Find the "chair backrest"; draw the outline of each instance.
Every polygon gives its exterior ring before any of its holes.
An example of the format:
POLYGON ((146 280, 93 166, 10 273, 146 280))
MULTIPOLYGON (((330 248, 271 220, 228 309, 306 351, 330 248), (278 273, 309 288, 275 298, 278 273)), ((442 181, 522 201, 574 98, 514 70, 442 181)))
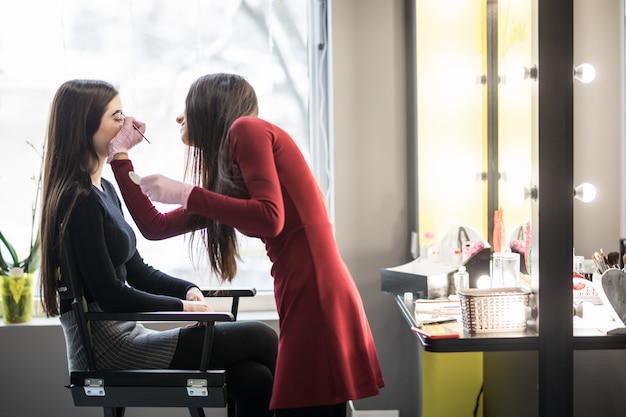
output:
POLYGON ((96 370, 93 346, 89 324, 86 318, 87 307, 85 299, 79 271, 74 256, 72 248, 72 239, 70 233, 65 233, 62 242, 61 252, 62 262, 59 280, 59 292, 61 299, 72 299, 72 310, 76 318, 80 336, 80 340, 86 354, 88 370, 96 370))

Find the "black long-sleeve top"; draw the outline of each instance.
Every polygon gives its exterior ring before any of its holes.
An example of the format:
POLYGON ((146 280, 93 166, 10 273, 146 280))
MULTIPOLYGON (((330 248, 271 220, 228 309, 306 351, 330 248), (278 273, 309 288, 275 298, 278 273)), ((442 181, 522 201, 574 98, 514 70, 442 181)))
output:
MULTIPOLYGON (((138 252, 136 246, 136 237, 131 227, 124 219, 120 201, 113 186, 109 181, 102 179, 103 192, 93 186, 91 192, 75 206, 68 223, 68 232, 71 236, 71 258, 75 264, 80 277, 87 302, 97 302, 103 311, 118 312, 149 311, 180 311, 187 292, 194 284, 168 275, 146 264, 138 252)), ((71 300, 61 300, 61 314, 71 310, 71 300)), ((63 201, 68 205, 70 195, 63 201)))

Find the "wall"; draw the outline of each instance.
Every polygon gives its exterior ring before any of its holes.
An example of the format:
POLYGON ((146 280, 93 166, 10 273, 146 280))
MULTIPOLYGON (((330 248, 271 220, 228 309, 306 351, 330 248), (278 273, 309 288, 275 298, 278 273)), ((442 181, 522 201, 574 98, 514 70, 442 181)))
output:
MULTIPOLYGON (((34 319, 31 323, 23 325, 0 326, 0 357, 2 361, 0 376, 3 380, 0 396, 0 408, 3 416, 24 417, 62 416, 67 417, 99 417, 103 415, 102 409, 89 407, 74 407, 69 389, 64 386, 69 383, 64 336, 58 320, 34 319)), ((189 417, 187 409, 174 408, 148 409, 131 408, 126 411, 125 417, 189 417)), ((225 409, 215 409, 211 416, 226 417, 225 409)), ((162 329, 168 326, 160 325, 153 328, 162 329)))
POLYGON ((408 262, 407 164, 406 91, 404 2, 400 0, 334 0, 332 11, 334 109, 336 236, 343 256, 356 281, 362 295, 382 364, 386 386, 378 397, 354 402, 357 409, 399 409, 402 417, 418 416, 417 389, 416 338, 410 333, 391 296, 380 292, 380 269, 408 262))
MULTIPOLYGON (((380 292, 380 269, 401 264, 408 260, 407 191, 407 151, 404 40, 404 0, 335 0, 332 4, 334 107, 336 222, 336 235, 343 256, 356 281, 364 302, 381 360, 386 386, 378 396, 354 402, 357 409, 399 409, 402 417, 417 416, 417 388, 416 339, 408 330, 390 295, 380 292)), ((68 416, 101 416, 102 410, 73 407, 69 391, 63 387, 68 381, 63 335, 59 326, 33 323, 28 325, 0 326, 0 355, 3 359, 0 371, 5 381, 0 395, 2 415, 21 416, 63 415, 68 416)), ((129 409, 126 416, 188 415, 185 409, 129 409)))
POLYGON ((623 0, 574 0, 574 61, 576 65, 585 62, 591 63, 596 69, 596 79, 588 85, 575 81, 574 88, 574 186, 587 181, 597 187, 596 201, 586 204, 576 200, 574 206, 574 246, 577 254, 590 258, 594 252, 604 248, 605 253, 611 250, 619 250, 619 238, 626 238, 624 199, 624 48, 624 9, 623 0))
MULTIPOLYGON (((587 204, 575 201, 574 208, 574 245, 577 253, 589 257, 601 248, 605 251, 618 250, 619 239, 626 237, 624 192, 624 0, 574 0, 574 63, 589 62, 595 66, 597 74, 595 80, 588 84, 574 83, 574 185, 589 181, 596 186, 598 194, 594 202, 587 204)), ((624 393, 626 385, 626 372, 615 364, 625 363, 626 353, 623 349, 602 351, 577 351, 574 355, 574 417, 622 415, 626 404, 624 393)))

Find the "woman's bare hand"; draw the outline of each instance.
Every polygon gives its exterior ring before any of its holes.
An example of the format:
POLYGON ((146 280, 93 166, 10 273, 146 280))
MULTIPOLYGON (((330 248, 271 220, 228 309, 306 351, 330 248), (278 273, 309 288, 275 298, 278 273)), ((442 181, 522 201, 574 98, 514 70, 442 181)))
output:
POLYGON ((183 306, 183 311, 188 312, 210 312, 214 310, 205 302, 203 301, 198 301, 182 300, 183 306))
POLYGON ((193 301, 204 301, 204 296, 201 290, 197 287, 192 287, 187 291, 186 296, 186 300, 193 301))

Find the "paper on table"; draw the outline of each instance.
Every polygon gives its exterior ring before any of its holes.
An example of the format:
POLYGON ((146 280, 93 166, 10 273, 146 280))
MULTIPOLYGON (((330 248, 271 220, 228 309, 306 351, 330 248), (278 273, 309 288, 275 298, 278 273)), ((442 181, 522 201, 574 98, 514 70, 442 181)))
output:
POLYGON ((441 300, 425 300, 421 299, 415 301, 415 310, 416 314, 450 315, 456 315, 461 314, 460 303, 459 301, 441 300))
POLYGON ((421 299, 414 302, 415 308, 414 314, 416 322, 423 324, 430 324, 450 322, 456 321, 461 315, 460 305, 459 301, 439 300, 423 300, 421 299))

